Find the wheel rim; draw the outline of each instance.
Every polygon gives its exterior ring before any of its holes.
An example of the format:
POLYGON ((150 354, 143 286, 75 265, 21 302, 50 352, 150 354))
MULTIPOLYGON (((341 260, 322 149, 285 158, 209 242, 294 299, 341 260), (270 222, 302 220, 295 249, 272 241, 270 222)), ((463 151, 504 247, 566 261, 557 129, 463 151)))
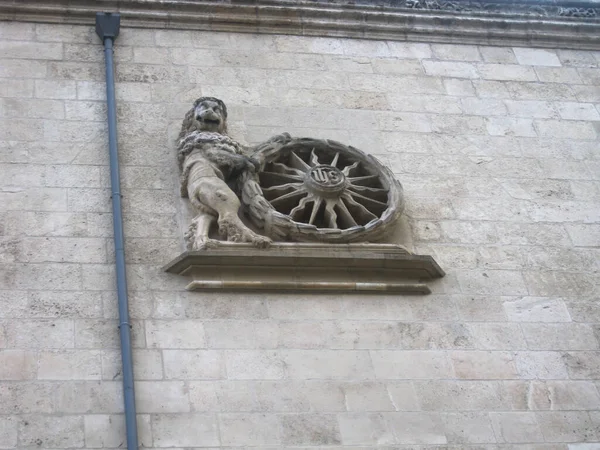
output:
POLYGON ((403 209, 402 189, 389 170, 375 159, 354 148, 332 141, 305 138, 293 140, 285 145, 263 150, 264 165, 255 180, 265 201, 258 202, 250 200, 250 195, 243 195, 243 199, 249 200, 250 216, 254 223, 274 237, 303 241, 350 242, 372 240, 380 236, 386 227, 396 219, 403 209))

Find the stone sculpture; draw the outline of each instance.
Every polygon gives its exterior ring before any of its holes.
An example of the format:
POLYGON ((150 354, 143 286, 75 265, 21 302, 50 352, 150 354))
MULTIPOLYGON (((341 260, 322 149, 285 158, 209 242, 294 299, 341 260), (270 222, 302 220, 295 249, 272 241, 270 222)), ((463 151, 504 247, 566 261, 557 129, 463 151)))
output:
POLYGON ((227 107, 221 100, 211 97, 203 97, 196 100, 184 119, 178 141, 178 160, 181 173, 180 185, 182 197, 188 197, 197 214, 193 220, 187 235, 188 247, 193 250, 203 249, 219 242, 209 237, 210 228, 216 220, 218 224, 219 233, 229 241, 242 242, 250 242, 259 247, 268 246, 271 240, 252 231, 244 224, 238 215, 241 203, 235 192, 241 174, 256 172, 259 163, 244 153, 244 147, 227 136, 227 107))
POLYGON ((221 234, 229 241, 250 242, 258 247, 267 247, 272 241, 343 243, 379 241, 402 212, 404 203, 401 186, 390 171, 375 158, 355 148, 330 140, 306 138, 293 138, 284 132, 253 148, 246 148, 227 136, 227 108, 221 100, 208 96, 197 100, 185 118, 179 138, 178 154, 181 173, 181 195, 188 198, 197 213, 187 234, 188 248, 198 250, 215 245, 219 242, 209 237, 210 228, 216 219, 221 234), (262 236, 245 225, 238 215, 241 204, 251 224, 267 236, 262 236))

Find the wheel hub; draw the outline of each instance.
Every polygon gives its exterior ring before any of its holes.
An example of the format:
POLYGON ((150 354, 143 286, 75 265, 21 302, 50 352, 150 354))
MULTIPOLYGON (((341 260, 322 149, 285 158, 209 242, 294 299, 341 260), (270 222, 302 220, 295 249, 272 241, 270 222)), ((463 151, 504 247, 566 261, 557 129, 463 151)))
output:
POLYGON ((346 176, 337 168, 330 165, 319 165, 308 171, 305 182, 309 190, 315 194, 321 195, 326 197, 330 197, 338 195, 343 192, 346 186, 346 176))

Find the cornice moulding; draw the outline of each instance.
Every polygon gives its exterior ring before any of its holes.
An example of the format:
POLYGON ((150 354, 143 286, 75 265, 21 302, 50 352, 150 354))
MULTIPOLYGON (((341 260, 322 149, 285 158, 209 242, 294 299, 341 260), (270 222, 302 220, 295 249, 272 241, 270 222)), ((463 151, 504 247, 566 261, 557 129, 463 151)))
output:
POLYGON ((548 1, 543 2, 498 0, 493 2, 426 0, 389 0, 352 3, 340 0, 326 2, 270 1, 138 0, 0 0, 0 20, 30 21, 34 22, 93 25, 96 12, 117 12, 121 14, 123 27, 203 30, 320 36, 431 42, 566 48, 600 50, 600 2, 548 1))

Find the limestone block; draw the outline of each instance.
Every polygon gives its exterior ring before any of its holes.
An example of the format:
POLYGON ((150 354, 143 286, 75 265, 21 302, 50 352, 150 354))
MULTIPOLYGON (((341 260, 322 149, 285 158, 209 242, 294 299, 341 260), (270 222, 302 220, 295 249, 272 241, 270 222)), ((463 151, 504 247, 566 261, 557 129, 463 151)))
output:
POLYGON ((230 379, 281 379, 285 377, 286 362, 281 352, 274 351, 244 350, 226 350, 227 377, 230 379))
POLYGON ((0 39, 13 40, 20 40, 29 41, 34 40, 35 34, 35 24, 31 23, 17 22, 2 22, 2 29, 0 32, 0 39))
POLYGON ((139 64, 124 63, 119 65, 119 70, 116 74, 116 82, 153 83, 179 83, 188 81, 187 71, 180 67, 173 67, 161 65, 139 64))
POLYGON ((18 426, 18 422, 16 418, 12 417, 4 417, 0 419, 0 448, 6 449, 15 448, 17 447, 18 426))
POLYGON ((512 98, 516 100, 539 100, 554 101, 561 100, 574 101, 576 100, 575 89, 569 85, 565 84, 555 83, 518 82, 507 82, 506 86, 512 98))
POLYGON ((181 413, 190 411, 190 403, 187 385, 182 381, 136 381, 135 385, 136 397, 136 405, 138 413, 181 413))
POLYGON ((407 412, 398 412, 394 413, 382 413, 388 426, 392 431, 397 443, 404 444, 445 444, 448 442, 445 434, 441 416, 437 413, 407 412))
POLYGON ((597 86, 600 85, 600 69, 593 69, 583 68, 577 70, 584 84, 588 84, 597 86))
MULTIPOLYGON (((384 383, 376 382, 361 382, 357 383, 352 383, 344 384, 342 388, 344 391, 346 403, 348 411, 354 411, 358 412, 365 411, 395 411, 396 409, 392 402, 392 399, 384 383)), ((395 392, 399 399, 401 392, 406 391, 411 392, 413 387, 408 384, 409 390, 403 385, 398 385, 395 392)), ((413 399, 417 400, 413 391, 413 399)))
POLYGON ((565 304, 561 299, 557 299, 541 297, 523 297, 518 299, 506 301, 504 304, 505 311, 510 321, 527 322, 569 322, 570 318, 565 304))
POLYGON ((562 355, 562 360, 565 364, 568 372, 571 379, 597 379, 600 371, 600 365, 598 364, 600 360, 600 355, 598 352, 590 351, 581 352, 571 351, 572 352, 567 352, 562 355))
POLYGON ((515 353, 515 359, 518 373, 520 378, 527 379, 564 379, 568 378, 567 371, 564 360, 559 352, 549 351, 536 351, 534 352, 519 352, 515 353))
POLYGON ((38 367, 37 378, 41 380, 101 380, 102 364, 101 353, 98 351, 54 351, 52 352, 41 352, 38 357, 38 367))
POLYGON ((281 433, 280 416, 272 414, 235 414, 227 413, 218 415, 219 429, 222 445, 239 446, 253 446, 276 445, 281 444, 281 433))
POLYGON ((340 54, 343 54, 343 47, 341 39, 329 38, 311 37, 307 39, 298 39, 293 36, 278 36, 274 38, 277 50, 281 52, 306 53, 340 54))
POLYGON ((503 351, 453 351, 450 355, 457 378, 470 379, 508 379, 517 378, 517 372, 513 356, 509 352, 503 351))
POLYGON ((204 326, 196 321, 188 320, 189 321, 181 320, 164 321, 150 320, 145 323, 147 345, 151 348, 171 348, 175 349, 192 348, 201 348, 206 347, 206 342, 204 326))
POLYGON ((598 422, 595 423, 587 412, 579 411, 567 411, 555 412, 545 411, 536 413, 536 418, 542 431, 544 438, 547 442, 569 442, 596 441, 600 439, 598 427, 598 422))
POLYGON ((105 239, 97 238, 87 238, 43 237, 33 238, 22 238, 19 247, 19 261, 30 263, 62 262, 75 263, 107 263, 106 244, 105 239))
POLYGON ((453 444, 461 444, 484 443, 496 442, 496 438, 491 424, 489 415, 487 413, 471 412, 463 412, 459 413, 449 413, 441 415, 445 433, 448 443, 453 444))
MULTIPOLYGON (((0 68, 0 76, 9 78, 16 77, 22 77, 22 73, 27 73, 30 78, 45 78, 47 71, 47 63, 44 61, 13 59, 3 59, 0 68)), ((8 80, 3 80, 4 84, 8 80)))
POLYGON ((454 374, 446 352, 442 351, 432 351, 416 350, 396 351, 383 350, 370 352, 376 378, 381 379, 407 379, 418 378, 433 379, 454 377, 454 374))
POLYGON ((493 428, 499 442, 513 443, 532 442, 538 442, 543 440, 542 432, 538 424, 534 413, 526 412, 491 412, 490 417, 493 428))
POLYGON ((594 57, 594 53, 590 52, 574 50, 562 49, 558 49, 557 52, 559 59, 563 66, 580 67, 598 67, 598 60, 594 57))
MULTIPOLYGON (((7 99, 0 99, 0 117, 5 117, 20 118, 27 117, 40 119, 50 117, 60 119, 64 119, 64 109, 63 102, 58 100, 24 99, 7 99)), ((18 89, 26 88, 25 95, 30 92, 31 85, 28 86, 20 85, 12 86, 18 89)), ((18 92, 13 92, 13 97, 18 92)), ((11 86, 7 86, 9 89, 11 86)))
POLYGON ((369 355, 367 351, 333 350, 289 350, 281 352, 282 360, 281 370, 285 369, 285 373, 289 378, 296 379, 351 379, 360 376, 361 378, 368 379, 373 377, 373 371, 369 355))
MULTIPOLYGON (((117 448, 121 446, 126 439, 125 420, 123 415, 107 415, 96 414, 84 416, 84 423, 86 447, 91 448, 117 448)), ((152 447, 152 434, 150 424, 150 415, 137 414, 137 423, 138 439, 141 446, 148 447, 152 447)))
POLYGON ((459 282, 464 293, 477 294, 523 295, 527 293, 527 289, 521 272, 506 270, 487 270, 483 271, 477 270, 472 271, 466 271, 459 274, 459 282))
POLYGON ((475 91, 477 95, 481 98, 502 98, 506 99, 511 97, 511 96, 504 82, 500 81, 477 80, 473 80, 472 83, 475 91))
POLYGON ((561 272, 552 271, 550 272, 525 272, 524 277, 530 293, 535 296, 547 296, 551 295, 566 296, 578 296, 593 295, 595 288, 591 277, 586 274, 579 273, 561 272))
MULTIPOLYGON (((155 380, 163 378, 163 374, 162 353, 158 350, 135 349, 133 353, 133 362, 135 369, 135 380, 155 380)), ((122 378, 122 362, 120 350, 104 350, 102 353, 102 380, 116 380, 122 378)))
POLYGON ((184 447, 219 446, 220 442, 219 438, 217 420, 215 414, 204 414, 190 413, 188 414, 153 414, 151 417, 151 423, 154 445, 156 447, 184 447))
POLYGON ((476 68, 482 79, 486 80, 507 81, 537 81, 537 77, 533 68, 516 65, 506 64, 478 64, 476 68))
POLYGON ((501 117, 494 117, 486 119, 486 124, 487 130, 490 135, 503 136, 517 136, 534 137, 537 135, 533 125, 533 120, 508 117, 507 118, 501 117))
POLYGON ((443 82, 447 95, 458 96, 474 96, 475 92, 472 81, 459 79, 448 78, 443 80, 443 82))
POLYGON ((72 381, 56 384, 54 386, 53 397, 54 413, 63 414, 105 414, 122 413, 123 409, 122 382, 118 381, 72 381))
POLYGON ((29 79, 5 79, 0 87, 0 97, 4 97, 11 98, 9 97, 20 98, 28 98, 33 97, 34 81, 29 79))
POLYGON ((53 416, 31 415, 29 416, 21 416, 18 424, 19 446, 34 446, 52 448, 78 448, 84 446, 84 425, 82 416, 53 416))
POLYGON ((580 121, 567 121, 567 122, 547 120, 548 121, 536 121, 536 127, 541 137, 569 139, 587 139, 592 140, 596 138, 596 132, 592 123, 580 121))
POLYGON ((518 350, 527 348, 529 342, 523 335, 521 328, 518 324, 502 323, 481 323, 479 324, 470 324, 468 328, 472 334, 475 342, 474 346, 479 349, 496 350, 518 350))
POLYGON ((556 118, 557 114, 554 108, 550 102, 530 100, 519 101, 517 100, 506 100, 505 103, 508 109, 510 115, 523 118, 556 118))
MULTIPOLYGON (((98 349, 115 348, 119 348, 120 344, 119 341, 118 320, 95 320, 87 319, 85 320, 79 320, 75 322, 75 346, 78 348, 94 348, 98 349)), ((132 329, 132 343, 133 347, 145 347, 144 327, 142 321, 131 321, 132 329)))
POLYGON ((562 66, 554 50, 522 48, 514 47, 513 50, 519 64, 523 65, 546 66, 562 66))
POLYGON ((65 80, 67 81, 59 80, 35 80, 35 97, 38 98, 61 99, 75 99, 77 94, 75 81, 65 80))
POLYGON ((5 330, 7 346, 14 348, 74 348, 74 343, 73 338, 74 324, 73 320, 59 319, 55 320, 30 320, 10 321, 5 324, 5 330))
POLYGON ((550 380, 546 381, 534 381, 529 388, 530 393, 528 404, 529 409, 536 410, 597 410, 600 404, 600 396, 596 388, 593 383, 586 381, 571 381, 550 380))
POLYGON ((94 30, 89 27, 73 25, 59 24, 44 24, 38 23, 35 27, 36 40, 42 42, 66 42, 94 44, 98 43, 97 36, 94 30))
POLYGON ((341 439, 339 425, 335 415, 331 414, 296 414, 294 415, 285 415, 281 416, 281 440, 284 445, 333 445, 341 443, 341 439))
POLYGON ((362 413, 358 412, 349 414, 340 414, 338 417, 341 439, 341 443, 345 445, 365 445, 392 444, 396 442, 395 438, 388 426, 382 414, 378 413, 362 413))
POLYGON ((132 61, 135 63, 158 64, 169 64, 171 59, 170 54, 173 54, 173 60, 177 65, 182 63, 176 61, 176 54, 177 58, 181 58, 182 51, 187 49, 174 49, 170 50, 165 48, 147 47, 133 47, 133 57, 132 61))
POLYGON ((69 62, 65 61, 57 62, 48 62, 48 76, 53 79, 74 80, 99 81, 103 81, 105 77, 104 65, 99 62, 92 63, 74 62, 69 62))
POLYGON ((485 62, 493 63, 508 64, 516 63, 516 58, 511 48, 504 47, 479 46, 479 50, 485 62))
POLYGON ((20 380, 35 379, 37 372, 36 353, 31 351, 7 349, 0 350, 0 380, 20 380))
POLYGON ((460 78, 475 79, 480 77, 474 65, 466 62, 458 62, 436 61, 424 60, 422 63, 427 75, 434 76, 438 76, 456 78, 460 78))
MULTIPOLYGON (((225 378, 225 364, 222 352, 207 350, 163 350, 163 357, 165 372, 165 378, 170 379, 214 379, 225 378)), ((231 378, 233 378, 234 371, 230 371, 228 364, 227 371, 227 375, 231 378)))
POLYGON ((506 320, 506 315, 503 306, 503 298, 496 296, 484 296, 462 295, 457 295, 452 298, 458 310, 459 317, 463 320, 477 322, 483 322, 487 321, 496 322, 502 322, 506 320))
POLYGON ((567 224, 565 227, 574 245, 580 247, 596 247, 600 245, 600 227, 593 224, 567 224))
POLYGON ((545 82, 553 83, 582 84, 582 81, 576 69, 574 68, 563 67, 559 68, 553 67, 535 67, 535 71, 540 81, 545 82))
POLYGON ((461 101, 461 107, 465 114, 474 115, 490 116, 499 115, 506 115, 506 108, 502 102, 498 100, 486 100, 471 98, 463 98, 461 101))
POLYGON ((63 56, 63 48, 61 43, 46 43, 26 41, 0 41, 0 57, 5 58, 48 60, 60 60, 63 56))
POLYGON ((83 237, 87 235, 88 221, 88 217, 83 213, 79 213, 32 211, 11 211, 6 218, 6 231, 7 235, 17 235, 21 233, 23 229, 27 229, 27 236, 46 236, 83 237))
POLYGON ((391 108, 395 111, 421 112, 445 114, 462 114, 461 104, 458 100, 451 97, 427 95, 417 97, 394 94, 389 94, 387 97, 390 103, 391 108))

